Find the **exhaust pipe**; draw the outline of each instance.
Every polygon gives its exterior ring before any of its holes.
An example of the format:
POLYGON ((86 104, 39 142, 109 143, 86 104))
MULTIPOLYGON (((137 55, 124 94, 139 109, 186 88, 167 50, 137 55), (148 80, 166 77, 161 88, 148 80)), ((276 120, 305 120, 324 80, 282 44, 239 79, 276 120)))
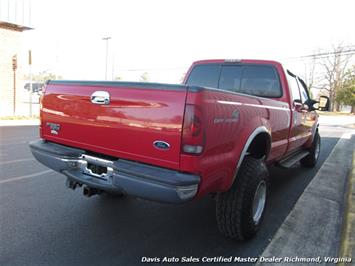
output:
POLYGON ((83 195, 87 197, 91 197, 92 196, 100 193, 100 191, 98 189, 89 187, 88 186, 84 186, 83 189, 83 195))

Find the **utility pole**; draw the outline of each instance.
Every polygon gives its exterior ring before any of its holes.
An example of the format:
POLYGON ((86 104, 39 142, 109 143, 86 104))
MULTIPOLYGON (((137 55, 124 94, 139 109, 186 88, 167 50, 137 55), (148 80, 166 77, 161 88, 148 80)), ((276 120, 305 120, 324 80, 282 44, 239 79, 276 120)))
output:
POLYGON ((107 37, 103 37, 102 40, 106 41, 106 55, 105 70, 105 80, 107 80, 107 76, 108 64, 108 41, 112 38, 108 36, 107 37))
POLYGON ((12 61, 13 77, 13 114, 15 117, 16 111, 16 78, 17 62, 17 55, 15 55, 12 57, 12 61))
POLYGON ((32 53, 30 49, 29 52, 28 58, 29 68, 29 79, 30 77, 29 84, 29 116, 32 117, 32 86, 33 88, 32 83, 32 53))
POLYGON ((112 56, 112 73, 111 80, 114 80, 114 74, 115 68, 114 70, 115 66, 115 58, 116 57, 112 56))

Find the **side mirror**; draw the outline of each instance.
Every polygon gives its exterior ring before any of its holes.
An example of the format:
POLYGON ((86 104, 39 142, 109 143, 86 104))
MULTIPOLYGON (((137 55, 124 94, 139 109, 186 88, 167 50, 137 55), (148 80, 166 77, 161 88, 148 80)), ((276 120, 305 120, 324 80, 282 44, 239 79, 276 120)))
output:
POLYGON ((315 100, 311 99, 308 99, 305 103, 308 107, 310 112, 311 111, 318 110, 319 108, 319 106, 314 106, 317 104, 319 104, 319 102, 315 100))
POLYGON ((325 96, 320 96, 319 99, 318 110, 325 111, 329 111, 330 107, 330 102, 329 97, 325 96))

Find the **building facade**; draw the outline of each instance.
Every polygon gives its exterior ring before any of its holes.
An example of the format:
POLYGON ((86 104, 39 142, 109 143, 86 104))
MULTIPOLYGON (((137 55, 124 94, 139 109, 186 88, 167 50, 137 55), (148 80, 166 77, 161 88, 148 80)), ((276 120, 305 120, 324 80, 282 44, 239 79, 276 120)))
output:
POLYGON ((0 116, 7 116, 14 115, 14 112, 16 112, 16 107, 17 97, 19 93, 20 87, 18 86, 22 86, 21 81, 23 77, 23 61, 22 54, 23 56, 22 46, 23 40, 22 31, 15 25, 8 23, 0 22, 0 101, 1 105, 0 110, 0 116), (13 63, 17 63, 16 71, 13 67, 13 63), (13 62, 14 58, 17 62, 13 62), (15 94, 17 89, 17 95, 15 94))
POLYGON ((21 106, 22 101, 21 96, 24 90, 23 85, 24 72, 28 64, 28 52, 24 45, 24 32, 31 29, 31 27, 25 25, 31 25, 28 18, 30 15, 30 6, 23 0, 6 1, 0 0, 0 116, 10 116, 24 113, 21 106), (14 69, 13 63, 16 63, 16 69, 14 69))

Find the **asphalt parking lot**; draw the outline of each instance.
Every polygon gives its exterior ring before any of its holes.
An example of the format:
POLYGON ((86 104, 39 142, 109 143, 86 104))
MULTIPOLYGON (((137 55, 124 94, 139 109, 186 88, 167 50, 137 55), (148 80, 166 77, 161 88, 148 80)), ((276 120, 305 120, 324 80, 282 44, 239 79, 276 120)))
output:
POLYGON ((34 160, 28 148, 28 142, 38 138, 36 126, 0 127, 0 265, 134 265, 139 264, 142 257, 187 256, 201 257, 226 256, 256 257, 262 253, 306 187, 330 153, 345 129, 341 126, 328 125, 321 127, 322 144, 320 158, 316 169, 306 169, 297 165, 292 169, 281 169, 273 167, 270 170, 271 184, 271 194, 263 227, 255 239, 247 242, 238 242, 222 237, 218 231, 215 219, 215 207, 213 199, 209 197, 182 205, 166 205, 133 198, 115 199, 96 196, 91 198, 84 197, 80 190, 72 191, 65 188, 65 177, 48 169, 34 160))

